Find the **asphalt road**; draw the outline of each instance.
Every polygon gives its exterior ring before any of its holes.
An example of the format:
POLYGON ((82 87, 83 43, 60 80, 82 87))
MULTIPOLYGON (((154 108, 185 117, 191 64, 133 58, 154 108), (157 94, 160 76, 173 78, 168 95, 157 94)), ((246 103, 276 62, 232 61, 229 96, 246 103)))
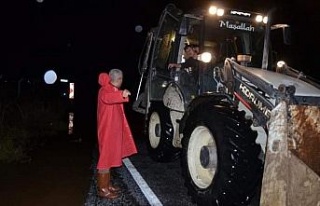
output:
MULTIPOLYGON (((86 199, 85 206, 124 205, 138 205, 145 206, 149 205, 160 206, 194 206, 196 205, 188 194, 186 187, 184 185, 184 180, 181 173, 180 159, 167 163, 162 163, 153 161, 148 154, 146 146, 146 138, 143 133, 143 116, 136 115, 128 113, 128 117, 138 150, 138 154, 132 156, 124 160, 123 166, 114 170, 113 175, 115 178, 115 183, 119 185, 123 188, 123 192, 118 199, 112 201, 101 199, 97 196, 95 173, 93 169, 93 175, 91 179, 91 183, 88 194, 86 199)), ((256 196, 252 201, 250 206, 259 206, 259 201, 256 196)), ((95 164, 97 156, 97 152, 93 152, 93 165, 95 164)))
POLYGON ((180 173, 180 164, 178 160, 174 162, 166 163, 161 163, 155 162, 151 159, 149 157, 144 146, 143 140, 136 142, 138 147, 138 154, 124 160, 123 166, 114 170, 113 174, 116 184, 120 185, 123 189, 121 196, 117 199, 113 201, 101 199, 97 197, 95 173, 92 177, 91 184, 85 204, 86 206, 107 205, 153 205, 158 206, 162 205, 175 206, 190 206, 195 205, 187 194, 186 188, 184 186, 183 180, 180 173), (132 175, 132 170, 138 172, 138 174, 134 173, 132 175))

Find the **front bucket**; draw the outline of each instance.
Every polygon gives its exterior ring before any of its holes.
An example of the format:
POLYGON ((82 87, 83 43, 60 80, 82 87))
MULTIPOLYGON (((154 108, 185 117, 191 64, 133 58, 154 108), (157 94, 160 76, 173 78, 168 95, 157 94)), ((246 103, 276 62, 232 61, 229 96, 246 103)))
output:
POLYGON ((266 152, 264 171, 262 183, 260 203, 261 206, 320 206, 320 116, 320 108, 315 106, 295 105, 289 105, 285 102, 281 102, 272 112, 269 124, 269 131, 266 152))

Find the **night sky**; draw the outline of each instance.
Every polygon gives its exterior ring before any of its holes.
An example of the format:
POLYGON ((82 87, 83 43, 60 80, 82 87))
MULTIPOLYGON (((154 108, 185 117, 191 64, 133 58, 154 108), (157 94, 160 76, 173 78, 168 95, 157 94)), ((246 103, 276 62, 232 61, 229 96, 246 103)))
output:
MULTIPOLYGON (((138 84, 138 71, 137 67, 140 54, 147 32, 150 28, 157 25, 160 14, 167 3, 173 3, 178 7, 186 11, 193 8, 207 5, 210 1, 204 0, 179 0, 175 1, 157 0, 45 0, 41 3, 37 2, 43 0, 8 0, 1 2, 1 47, 2 53, 0 73, 0 80, 6 78, 16 80, 23 78, 34 79, 42 79, 45 71, 53 68, 57 73, 59 78, 67 78, 75 82, 75 104, 78 111, 76 119, 82 122, 81 128, 86 126, 89 122, 94 123, 96 111, 96 98, 98 87, 97 79, 99 72, 108 71, 112 68, 121 68, 124 72, 124 87, 128 89, 134 94, 138 84), (144 28, 140 33, 135 32, 135 26, 140 25, 144 28)), ((222 2, 229 7, 252 11, 265 12, 274 7, 281 8, 282 15, 275 17, 281 22, 290 24, 293 32, 293 45, 286 48, 288 56, 284 60, 292 67, 320 79, 318 68, 320 34, 318 26, 320 25, 320 1, 295 0, 297 1, 263 0, 248 1, 240 0, 231 0, 222 2)), ((95 129, 94 125, 91 129, 95 129)))
MULTIPOLYGON (((1 48, 6 56, 1 66, 2 73, 15 77, 23 75, 34 77, 41 76, 46 69, 51 68, 56 69, 59 75, 68 77, 86 75, 91 72, 103 71, 115 67, 120 68, 134 75, 137 70, 137 61, 148 29, 157 24, 160 13, 167 3, 174 3, 185 11, 194 7, 206 5, 209 1, 200 1, 130 0, 48 0, 16 0, 3 3, 2 31, 1 48), (140 25, 145 29, 140 33, 135 32, 135 25, 140 25)), ((316 74, 317 62, 317 45, 319 48, 319 32, 317 28, 320 22, 320 3, 315 1, 282 1, 255 1, 249 4, 244 3, 250 1, 226 1, 230 7, 264 12, 274 6, 283 8, 283 21, 291 24, 293 32, 293 43, 292 50, 287 62, 297 69, 316 74)))

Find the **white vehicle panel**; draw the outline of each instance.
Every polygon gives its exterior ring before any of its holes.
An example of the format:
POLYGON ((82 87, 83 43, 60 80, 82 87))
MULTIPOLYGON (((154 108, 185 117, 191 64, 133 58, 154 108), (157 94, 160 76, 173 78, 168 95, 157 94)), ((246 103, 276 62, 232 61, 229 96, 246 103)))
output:
POLYGON ((270 71, 261 69, 250 68, 246 68, 247 72, 248 71, 259 78, 272 85, 273 85, 273 87, 277 89, 279 85, 283 84, 287 86, 291 85, 295 86, 296 90, 295 95, 298 96, 307 96, 320 97, 320 89, 317 88, 297 78, 296 78, 283 74, 270 71))

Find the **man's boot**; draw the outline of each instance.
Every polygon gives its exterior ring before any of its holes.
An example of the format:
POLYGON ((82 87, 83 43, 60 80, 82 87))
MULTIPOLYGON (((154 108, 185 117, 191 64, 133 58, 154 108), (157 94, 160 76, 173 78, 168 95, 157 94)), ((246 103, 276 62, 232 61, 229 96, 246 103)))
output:
POLYGON ((120 193, 121 191, 120 187, 119 187, 115 185, 113 185, 110 181, 109 190, 115 193, 120 193))
MULTIPOLYGON (((121 191, 120 187, 117 186, 112 183, 112 180, 111 180, 110 181, 109 190, 115 193, 120 193, 121 191)), ((110 174, 111 179, 112 179, 112 174, 110 170, 110 172, 111 176, 110 174)))
POLYGON ((114 199, 118 197, 118 194, 110 190, 110 174, 109 172, 107 173, 98 173, 97 179, 98 187, 98 193, 99 197, 104 198, 110 199, 114 199))

